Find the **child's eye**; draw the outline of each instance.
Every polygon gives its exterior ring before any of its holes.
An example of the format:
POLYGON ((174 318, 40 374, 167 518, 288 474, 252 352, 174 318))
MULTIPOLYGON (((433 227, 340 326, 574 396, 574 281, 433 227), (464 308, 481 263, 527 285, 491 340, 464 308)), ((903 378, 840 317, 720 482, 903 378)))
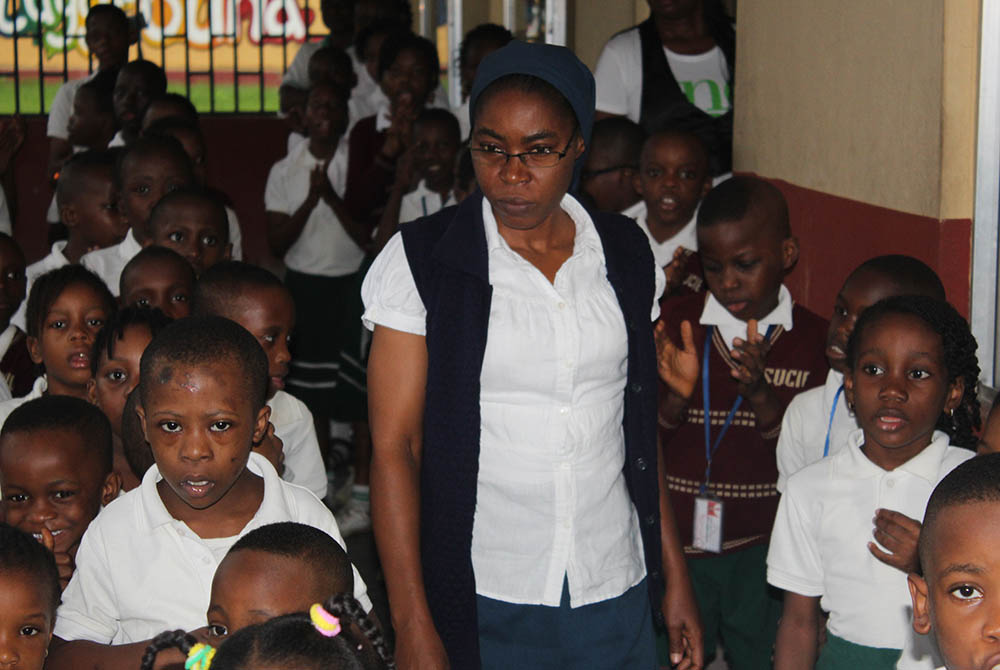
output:
POLYGON ((684 169, 680 171, 680 177, 684 179, 688 179, 688 180, 696 178, 696 174, 694 170, 688 169, 684 169))
POLYGON ((148 299, 144 298, 140 298, 136 300, 135 304, 141 307, 149 307, 150 303, 148 299))
POLYGON ((950 593, 960 600, 964 600, 966 601, 981 598, 983 593, 977 588, 971 585, 963 584, 952 589, 950 593))
POLYGON ((224 432, 230 429, 233 423, 229 421, 216 421, 210 425, 210 430, 214 432, 224 432))
POLYGON ((6 502, 13 503, 17 504, 25 502, 28 500, 28 496, 25 494, 11 494, 6 497, 6 502))
POLYGON ((911 378, 921 380, 929 378, 931 374, 929 371, 918 369, 914 370, 911 370, 909 374, 911 378))
POLYGON ((159 424, 159 426, 164 432, 175 433, 180 432, 181 426, 178 422, 172 421, 164 421, 159 424))
POLYGON ((881 368, 873 364, 863 364, 860 369, 867 375, 875 376, 879 375, 883 372, 881 368))
POLYGON ((187 302, 189 298, 186 294, 179 293, 173 296, 172 299, 175 302, 187 302))
POLYGON ((76 495, 76 491, 70 490, 59 490, 52 493, 54 499, 60 500, 64 500, 72 497, 76 495))
POLYGON ((38 635, 41 631, 39 627, 29 625, 28 626, 24 626, 19 629, 19 635, 25 637, 32 637, 38 635))
POLYGON ((649 178, 656 178, 662 175, 662 171, 658 168, 646 168, 645 175, 649 178))
POLYGON ((707 273, 714 274, 721 272, 721 266, 715 263, 707 262, 703 260, 703 271, 707 273))
POLYGON ((104 323, 104 318, 93 318, 87 320, 87 324, 92 328, 96 328, 98 329, 102 327, 104 323))
POLYGON ((268 344, 273 344, 276 342, 276 338, 273 334, 262 335, 261 340, 268 344))
POLYGON ((50 322, 48 327, 52 329, 62 329, 66 327, 66 322, 62 320, 57 320, 50 322))
POLYGON ((847 311, 843 306, 835 305, 833 312, 835 316, 846 317, 847 315, 847 311))
POLYGON ((132 191, 135 193, 142 195, 146 195, 150 193, 150 189, 148 185, 144 184, 133 186, 132 191))
POLYGON ((212 247, 216 246, 218 242, 218 238, 213 235, 204 235, 201 241, 202 245, 208 247, 212 247))
POLYGON ((180 243, 184 241, 185 236, 183 232, 175 231, 168 234, 167 237, 168 240, 176 243, 180 243))
POLYGON ((119 369, 115 369, 108 372, 105 376, 108 380, 117 383, 124 382, 127 378, 127 373, 123 370, 119 369))
POLYGON ((750 260, 746 261, 740 261, 736 264, 741 270, 748 271, 754 268, 758 264, 758 260, 750 260))
POLYGON ((228 630, 226 626, 219 624, 209 624, 209 632, 212 636, 217 637, 223 637, 228 635, 228 630))

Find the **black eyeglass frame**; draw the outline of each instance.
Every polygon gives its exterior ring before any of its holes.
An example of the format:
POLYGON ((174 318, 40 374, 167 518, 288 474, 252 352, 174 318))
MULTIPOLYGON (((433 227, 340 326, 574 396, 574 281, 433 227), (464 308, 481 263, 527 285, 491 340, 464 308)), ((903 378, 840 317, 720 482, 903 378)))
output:
MULTIPOLYGON (((503 167, 507 165, 511 158, 517 158, 521 161, 522 165, 528 168, 534 168, 549 169, 557 166, 569 152, 569 149, 577 135, 579 129, 575 129, 572 134, 563 151, 547 153, 542 153, 531 151, 516 153, 511 153, 501 150, 487 149, 470 147, 468 151, 473 152, 473 158, 477 154, 481 154, 484 156, 504 157, 503 167), (527 161, 527 156, 559 156, 551 165, 529 165, 527 161)), ((498 163, 496 167, 500 166, 498 163)))

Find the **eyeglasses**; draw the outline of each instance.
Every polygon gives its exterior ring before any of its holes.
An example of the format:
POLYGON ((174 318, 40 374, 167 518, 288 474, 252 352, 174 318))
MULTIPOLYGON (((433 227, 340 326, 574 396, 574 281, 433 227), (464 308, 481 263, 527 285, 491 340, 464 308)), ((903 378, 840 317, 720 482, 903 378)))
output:
POLYGON ((568 153, 569 148, 576 136, 575 130, 562 151, 538 150, 516 153, 510 153, 493 146, 486 148, 470 148, 473 157, 491 167, 497 167, 506 166, 510 158, 518 158, 524 166, 531 168, 550 168, 556 166, 568 153))
POLYGON ((602 169, 590 171, 582 171, 580 177, 581 181, 587 181, 602 175, 626 169, 637 170, 638 166, 630 164, 622 164, 604 168, 602 169))

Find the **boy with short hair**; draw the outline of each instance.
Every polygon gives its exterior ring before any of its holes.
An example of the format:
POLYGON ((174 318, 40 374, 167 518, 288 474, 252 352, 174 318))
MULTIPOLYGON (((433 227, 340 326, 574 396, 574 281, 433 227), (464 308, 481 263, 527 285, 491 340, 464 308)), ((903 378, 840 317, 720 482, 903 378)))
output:
POLYGON ((75 556, 85 530, 101 509, 117 497, 122 482, 112 468, 112 439, 110 423, 100 410, 86 401, 68 396, 51 395, 29 401, 11 412, 0 432, 0 488, 3 492, 7 522, 35 536, 55 553, 61 585, 65 587, 73 573, 75 556))
POLYGON ((197 125, 199 121, 199 115, 192 102, 186 97, 178 93, 166 92, 152 99, 146 108, 142 118, 141 130, 144 134, 153 124, 163 119, 170 118, 180 119, 192 125, 197 125))
POLYGON ((182 318, 190 315, 192 300, 197 279, 192 265, 172 249, 158 246, 150 246, 144 248, 126 264, 121 274, 119 285, 120 304, 124 307, 133 306, 157 308, 172 319, 182 318))
POLYGON ((847 342, 859 316, 866 308, 887 297, 898 295, 921 295, 945 300, 945 290, 937 274, 928 266, 917 259, 903 255, 884 255, 867 260, 850 273, 836 298, 826 340, 826 357, 830 367, 825 384, 796 395, 789 404, 782 420, 782 426, 776 449, 778 473, 777 490, 782 493, 788 477, 815 461, 835 453, 848 444, 849 434, 859 428, 843 397, 847 342))
POLYGON ((594 123, 591 142, 580 180, 582 191, 588 196, 599 211, 618 212, 633 218, 643 209, 642 199, 634 184, 633 177, 638 173, 640 156, 645 140, 645 134, 639 125, 623 117, 613 117, 599 120, 594 123))
POLYGON ((67 124, 68 140, 76 149, 105 150, 116 132, 113 98, 113 91, 119 68, 107 70, 99 71, 94 77, 79 87, 73 99, 72 113, 67 124))
POLYGON ((325 602, 332 594, 354 592, 351 562, 342 547, 328 535, 308 525, 290 522, 281 522, 263 526, 248 533, 235 543, 219 565, 213 579, 210 603, 207 614, 209 636, 220 640, 246 627, 285 614, 308 611, 313 604, 325 602))
POLYGON ((197 276, 218 262, 229 259, 230 251, 228 220, 224 203, 215 193, 202 187, 190 186, 180 188, 165 195, 152 209, 147 226, 149 235, 143 246, 155 245, 172 249, 190 262, 197 276))
MULTIPOLYGON (((163 630, 201 628, 209 603, 209 584, 218 564, 235 541, 256 527, 279 521, 295 521, 319 528, 343 545, 331 512, 308 490, 283 482, 265 458, 253 452, 253 445, 265 437, 270 411, 265 402, 268 382, 268 360, 256 339, 238 324, 220 317, 191 317, 173 322, 154 339, 141 358, 138 413, 156 462, 145 474, 141 485, 110 504, 88 530, 77 555, 77 571, 63 595, 55 636, 68 641, 50 653, 49 666, 55 669, 99 665, 112 668, 135 668, 149 638, 163 630)), ((368 609, 372 608, 362 579, 354 572, 355 595, 368 609)))
POLYGON ((795 394, 820 382, 827 367, 822 353, 827 322, 794 302, 781 281, 798 258, 798 243, 791 233, 785 199, 773 185, 753 177, 735 177, 717 186, 703 199, 697 220, 697 237, 709 293, 688 295, 670 302, 656 330, 660 375, 663 380, 660 415, 666 478, 681 538, 690 538, 685 548, 690 575, 703 621, 706 658, 713 654, 721 633, 734 667, 769 668, 781 602, 769 593, 765 577, 767 544, 778 502, 774 449, 784 408, 795 394))
POLYGON ((1000 495, 1000 454, 992 453, 978 456, 962 463, 939 482, 928 501, 919 540, 920 572, 909 574, 908 579, 913 608, 913 630, 920 635, 932 633, 945 663, 943 670, 992 670, 1000 658, 1000 613, 995 603, 1000 590, 1000 495))
POLYGON ((283 390, 291 358, 288 345, 295 323, 295 309, 290 292, 276 276, 264 269, 246 263, 231 261, 215 265, 201 277, 195 289, 192 311, 196 315, 214 315, 229 318, 244 327, 257 338, 268 357, 270 377, 267 402, 271 410, 270 420, 277 436, 283 442, 284 464, 283 479, 308 488, 321 499, 326 497, 328 481, 315 430, 312 414, 304 403, 283 390))
POLYGON ((113 97, 115 113, 120 129, 108 146, 122 146, 130 144, 139 137, 144 116, 151 101, 161 96, 166 92, 167 82, 166 75, 163 69, 150 61, 140 59, 123 64, 116 81, 113 97))
POLYGON ((696 216, 700 202, 712 187, 707 148, 695 134, 673 131, 660 131, 650 136, 645 142, 640 156, 638 173, 633 176, 633 186, 642 199, 642 203, 630 209, 630 214, 637 222, 648 238, 657 265, 664 268, 667 276, 666 297, 702 292, 704 285, 702 267, 697 254, 696 216))

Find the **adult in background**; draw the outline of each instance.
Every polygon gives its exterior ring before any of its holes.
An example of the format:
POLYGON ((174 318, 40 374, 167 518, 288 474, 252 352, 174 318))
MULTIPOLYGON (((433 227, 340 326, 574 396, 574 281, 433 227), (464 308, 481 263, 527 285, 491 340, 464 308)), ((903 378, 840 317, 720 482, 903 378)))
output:
POLYGON ((651 13, 649 19, 612 37, 605 46, 598 61, 596 72, 598 118, 609 116, 625 116, 641 125, 648 136, 665 128, 695 132, 708 144, 712 160, 712 173, 716 175, 731 171, 733 118, 732 97, 735 50, 735 36, 731 20, 719 0, 647 0, 651 13))
POLYGON ((655 437, 657 392, 652 324, 664 282, 640 229, 623 216, 588 212, 567 191, 591 136, 595 86, 589 70, 566 48, 514 41, 483 59, 470 94, 472 156, 480 191, 451 208, 402 226, 370 268, 363 287, 366 324, 374 330, 369 367, 370 412, 373 442, 372 493, 374 528, 387 584, 400 669, 551 668, 656 668, 652 621, 666 613, 673 640, 673 661, 688 669, 701 666, 701 632, 668 498, 659 485, 661 471, 655 437))

